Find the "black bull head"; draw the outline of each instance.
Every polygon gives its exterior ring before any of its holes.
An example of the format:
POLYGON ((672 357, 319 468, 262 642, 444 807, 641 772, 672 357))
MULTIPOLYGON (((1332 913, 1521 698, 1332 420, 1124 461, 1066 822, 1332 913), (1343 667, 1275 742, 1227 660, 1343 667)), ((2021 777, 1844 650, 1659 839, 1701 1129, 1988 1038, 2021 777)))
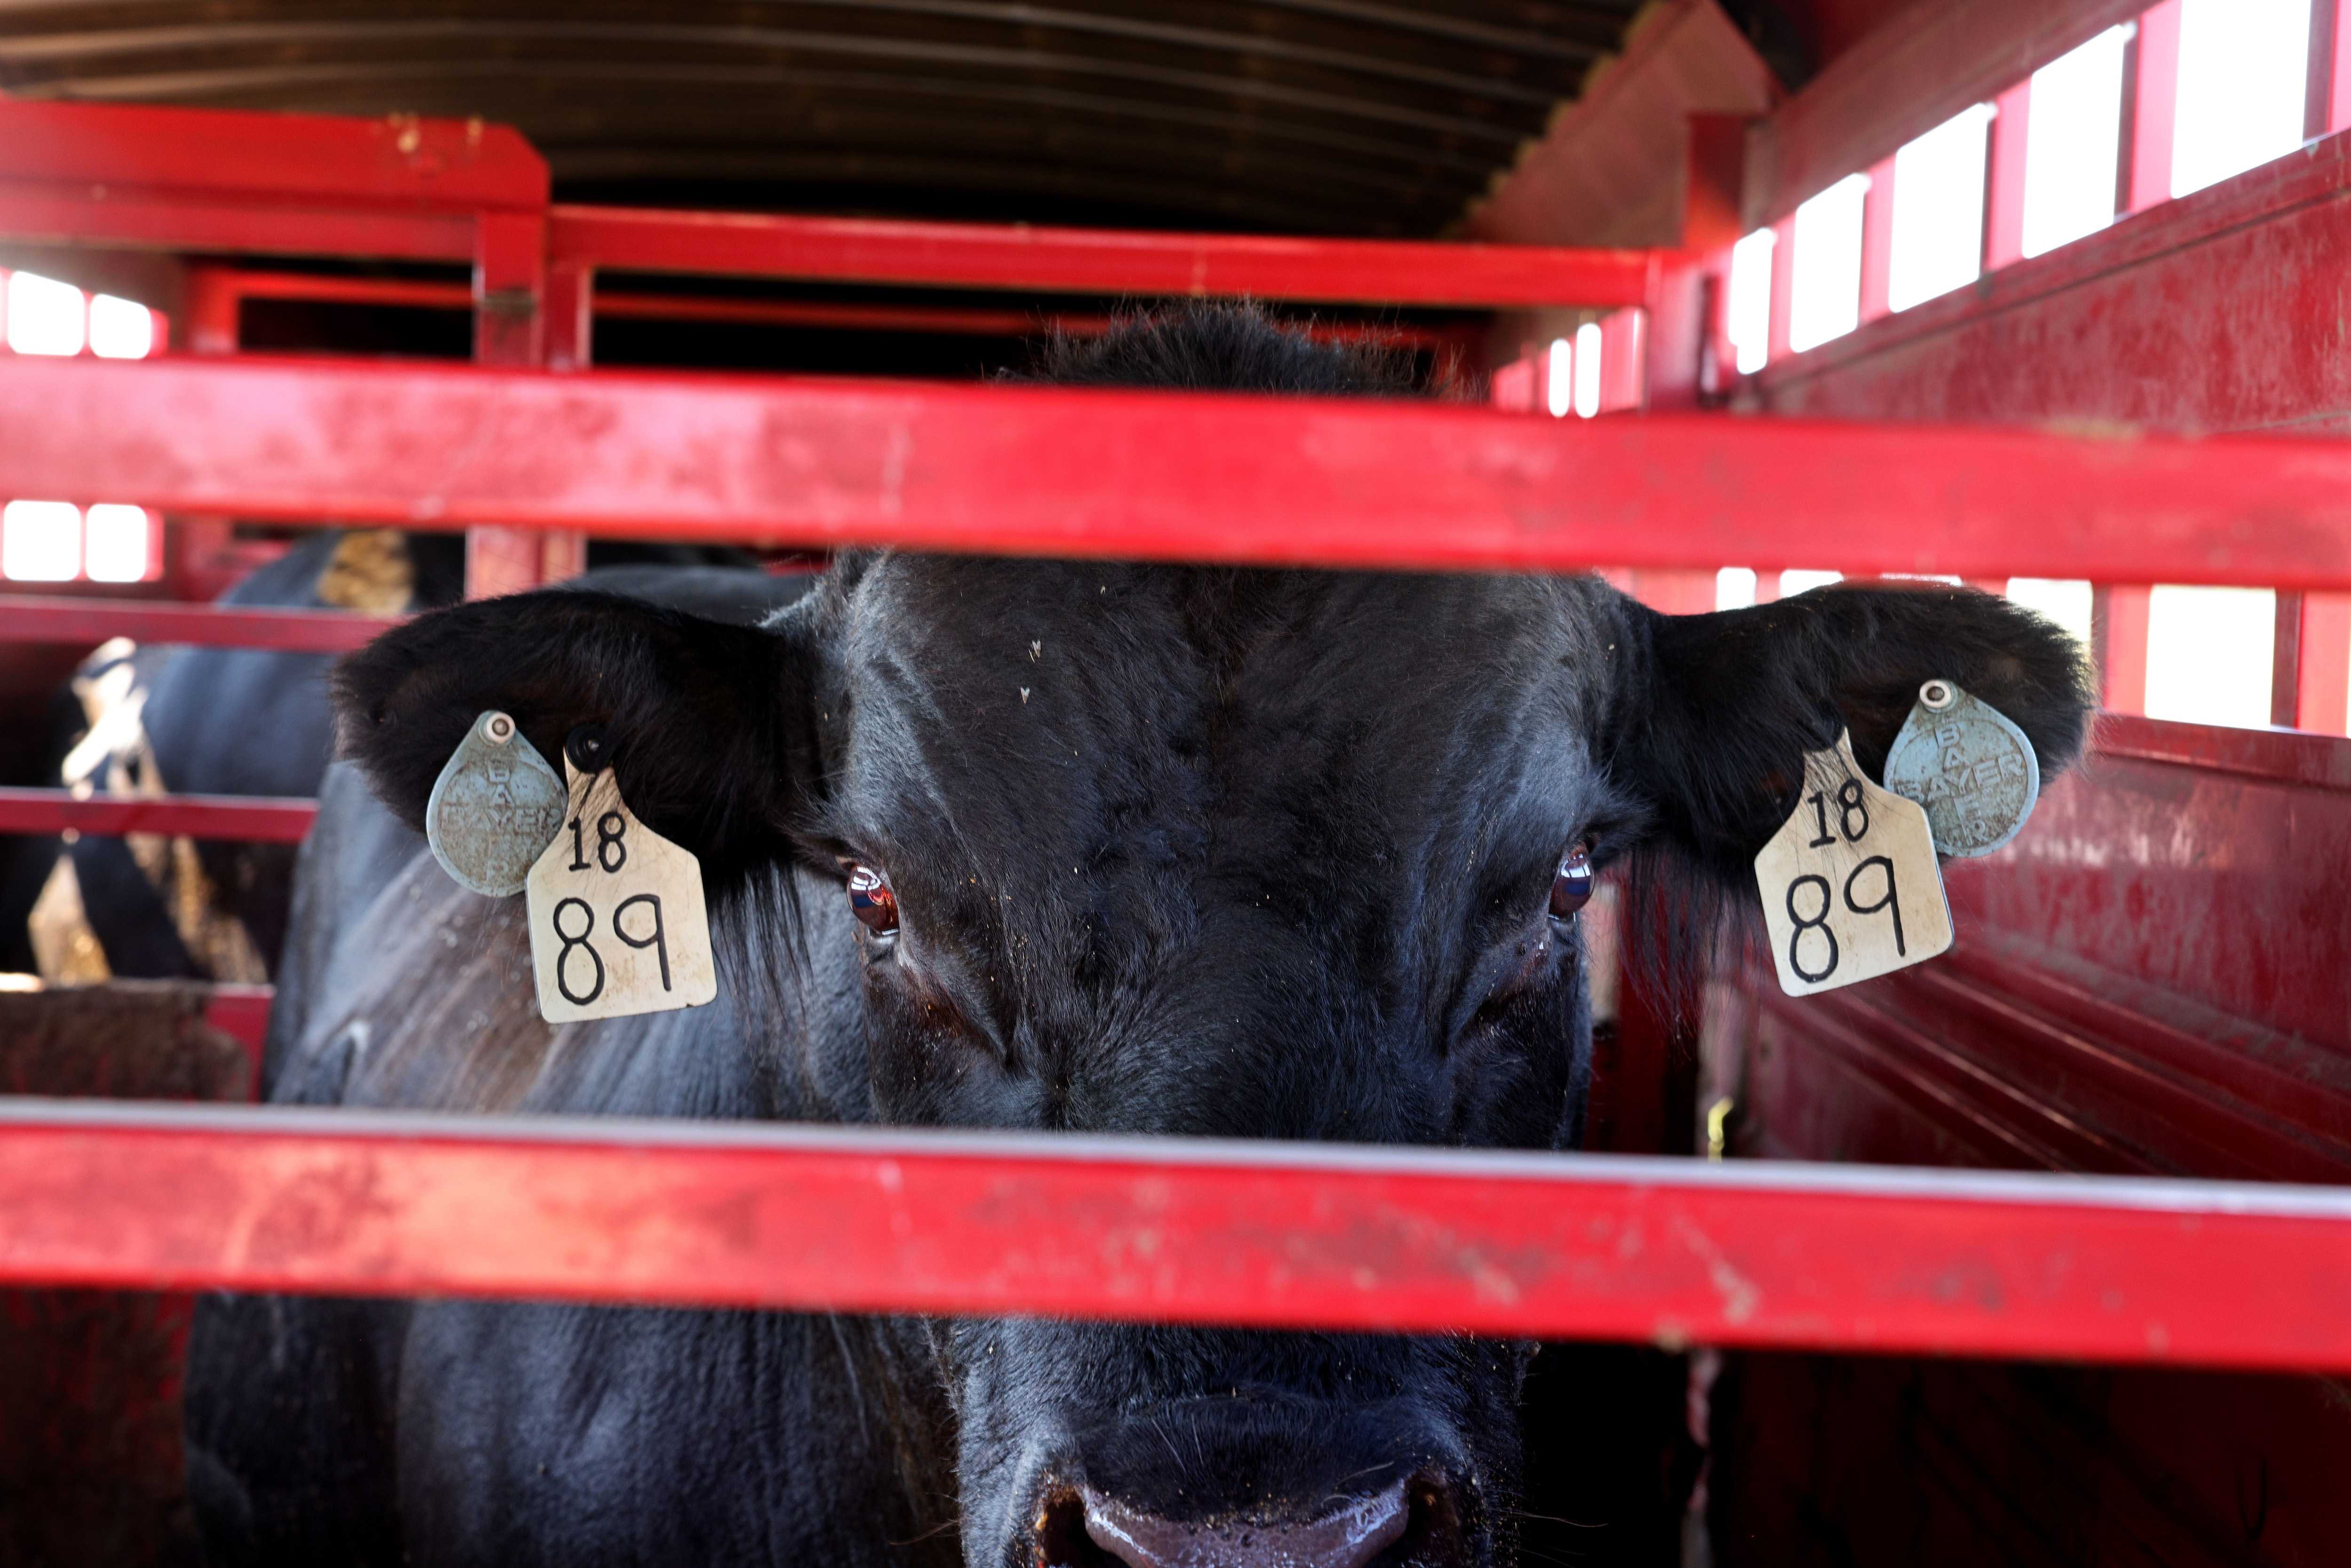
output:
MULTIPOLYGON (((646 823, 700 854, 724 946, 725 999, 768 1061, 827 1085, 842 1118, 880 1123, 1549 1149, 1576 1141, 1590 1061, 1590 1023, 1577 912, 1594 870, 1637 856, 1731 889, 1791 808, 1803 755, 1845 730, 1874 771, 1923 680, 1949 676, 2017 721, 2053 772, 2078 748, 2085 712, 2078 649, 2055 629, 1991 596, 1944 586, 1833 588, 1748 611, 1664 618, 1593 580, 1256 571, 886 556, 844 559, 818 590, 761 630, 727 626, 617 597, 559 591, 465 605, 419 619, 350 661, 339 679, 345 746, 398 814, 417 823, 435 773, 483 709, 504 709, 550 759, 580 726, 603 726, 621 792, 646 823)), ((972 1564, 1469 1564, 1508 1556, 1525 1346, 1476 1340, 966 1321, 929 1331, 950 1405, 962 1548, 972 1564)))

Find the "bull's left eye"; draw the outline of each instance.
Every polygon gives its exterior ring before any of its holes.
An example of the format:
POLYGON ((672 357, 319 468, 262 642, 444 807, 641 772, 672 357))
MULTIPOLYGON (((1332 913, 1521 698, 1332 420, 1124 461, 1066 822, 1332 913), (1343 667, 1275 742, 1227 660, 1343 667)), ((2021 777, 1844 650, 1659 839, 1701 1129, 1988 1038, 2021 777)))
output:
POLYGON ((1579 843, 1569 852, 1558 867, 1550 894, 1549 911, 1552 919, 1564 920, 1572 916, 1588 902, 1594 888, 1594 873, 1591 862, 1588 844, 1579 843))
POLYGON ((877 937, 895 936, 899 927, 899 911, 896 897, 882 874, 862 863, 850 865, 847 886, 852 909, 855 918, 877 937))

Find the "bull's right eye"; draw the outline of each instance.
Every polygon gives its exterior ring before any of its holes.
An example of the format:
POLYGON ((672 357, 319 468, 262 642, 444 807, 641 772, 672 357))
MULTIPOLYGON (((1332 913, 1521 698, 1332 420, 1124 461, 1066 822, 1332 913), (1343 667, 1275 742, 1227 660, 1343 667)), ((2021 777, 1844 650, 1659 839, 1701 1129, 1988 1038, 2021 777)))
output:
POLYGON ((897 899, 882 873, 860 862, 850 865, 847 886, 853 916, 878 938, 896 936, 900 921, 897 899))
POLYGON ((1595 884, 1595 875, 1588 842, 1576 844, 1562 859, 1556 872, 1549 900, 1549 913, 1554 920, 1566 920, 1582 909, 1591 897, 1595 884))

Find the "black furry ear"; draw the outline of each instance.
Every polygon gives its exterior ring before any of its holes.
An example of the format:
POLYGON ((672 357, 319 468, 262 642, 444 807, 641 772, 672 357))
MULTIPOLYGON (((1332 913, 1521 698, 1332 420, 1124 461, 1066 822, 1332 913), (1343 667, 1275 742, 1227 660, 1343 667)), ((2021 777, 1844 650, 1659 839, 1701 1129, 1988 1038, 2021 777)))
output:
POLYGON ((1632 606, 1635 625, 1646 629, 1649 658, 1625 691, 1611 765, 1623 783, 1652 801, 1660 831, 1700 867, 1730 883, 1747 878, 1753 857, 1794 806, 1805 751, 1829 747, 1846 727, 1858 760, 1876 778, 1924 681, 1948 677, 2018 724, 2035 748, 2044 781, 2073 761, 2095 703, 2087 662, 2078 643, 2051 622, 2001 598, 1961 587, 1837 585, 1748 610, 1672 617, 1632 606))
POLYGON ((482 710, 508 712, 535 747, 560 773, 565 738, 580 725, 602 725, 623 799, 645 823, 703 857, 707 874, 789 854, 790 826, 805 819, 819 771, 810 702, 812 654, 804 633, 730 625, 608 593, 553 591, 465 603, 416 618, 341 661, 332 679, 341 753, 359 762, 379 797, 405 822, 421 829, 429 792, 440 770, 482 710))

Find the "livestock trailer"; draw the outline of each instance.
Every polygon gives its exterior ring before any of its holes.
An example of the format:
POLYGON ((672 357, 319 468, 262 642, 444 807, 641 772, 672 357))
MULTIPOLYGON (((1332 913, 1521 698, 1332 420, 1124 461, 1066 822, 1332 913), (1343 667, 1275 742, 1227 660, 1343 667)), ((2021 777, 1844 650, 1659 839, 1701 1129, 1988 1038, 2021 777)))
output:
MULTIPOLYGON (((2351 30, 2341 0, 1910 0, 1910 4, 1364 5, 778 7, 778 18, 336 16, 272 1, 224 12, 82 19, 32 6, 0 26, 0 629, 9 917, 65 916, 1 1006, 0 1562, 186 1559, 176 1396, 190 1292, 215 1289, 1435 1332, 1560 1342, 1528 1454, 1573 1500, 1522 1530, 1529 1560, 1759 1563, 2340 1563, 2351 1497, 2351 933, 2338 888, 2351 858, 2351 30), (409 601, 214 601, 319 526, 447 538, 474 598, 564 580, 601 539, 747 549, 782 572, 850 547, 1290 567, 1599 573, 1666 612, 1703 612, 1833 575, 1959 579, 2076 615, 2104 702, 2086 761, 1999 852, 1947 865, 1952 952, 1845 989, 1790 997, 1754 943, 1717 954, 1692 989, 1609 972, 1585 1151, 1550 1155, 295 1112, 256 1104, 270 954, 183 937, 180 980, 132 981, 57 846, 121 837, 149 863, 224 867, 223 846, 298 843, 310 800, 57 768, 99 716, 100 661, 165 644, 340 653, 397 624, 409 601), (1094 333, 1138 301, 1248 298, 1310 331, 1411 355, 1431 400, 1346 403, 1007 385, 1022 340, 1094 333), (2259 608, 2253 676, 2196 719, 2157 689, 2235 658, 2218 605, 2259 608)), ((1618 929, 1658 915, 1619 890, 1618 929)))

